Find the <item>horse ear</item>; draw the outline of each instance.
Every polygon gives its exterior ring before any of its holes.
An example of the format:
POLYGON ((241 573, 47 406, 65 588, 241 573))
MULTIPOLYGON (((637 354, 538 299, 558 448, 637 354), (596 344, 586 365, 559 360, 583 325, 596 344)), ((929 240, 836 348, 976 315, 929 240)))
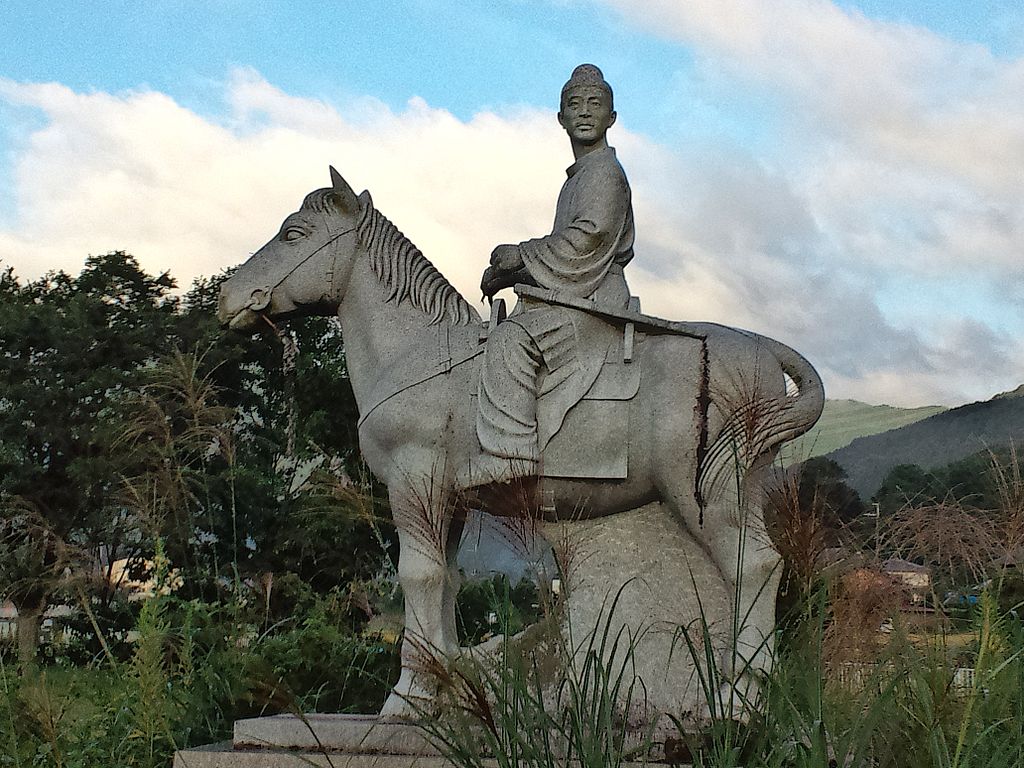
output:
POLYGON ((351 213, 357 211, 359 207, 357 196, 346 181, 334 167, 330 165, 330 172, 334 196, 340 207, 345 211, 351 213))

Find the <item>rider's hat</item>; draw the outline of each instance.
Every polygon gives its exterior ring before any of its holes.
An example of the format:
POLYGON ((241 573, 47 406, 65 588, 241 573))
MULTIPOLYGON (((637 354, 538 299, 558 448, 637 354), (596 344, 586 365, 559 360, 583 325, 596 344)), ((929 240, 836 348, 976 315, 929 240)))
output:
POLYGON ((592 64, 581 64, 574 69, 570 77, 561 90, 561 99, 564 100, 567 93, 571 90, 581 86, 595 86, 604 90, 608 94, 609 99, 613 99, 613 94, 611 86, 605 81, 602 71, 596 66, 592 64))

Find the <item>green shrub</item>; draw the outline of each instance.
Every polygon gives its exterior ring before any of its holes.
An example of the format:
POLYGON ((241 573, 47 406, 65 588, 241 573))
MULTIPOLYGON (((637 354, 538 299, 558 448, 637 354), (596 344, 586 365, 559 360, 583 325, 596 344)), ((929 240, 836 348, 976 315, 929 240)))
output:
POLYGON ((380 709, 388 692, 397 680, 400 666, 397 644, 376 638, 366 638, 353 634, 346 625, 344 617, 339 617, 330 598, 320 601, 307 617, 291 628, 278 630, 258 638, 251 645, 246 663, 246 675, 251 687, 250 700, 261 712, 302 711, 374 713, 380 709))
POLYGON ((495 575, 491 579, 467 581, 462 587, 457 598, 456 614, 460 643, 465 646, 472 646, 495 634, 515 634, 541 618, 540 598, 537 587, 531 580, 523 579, 513 587, 505 575, 495 575))

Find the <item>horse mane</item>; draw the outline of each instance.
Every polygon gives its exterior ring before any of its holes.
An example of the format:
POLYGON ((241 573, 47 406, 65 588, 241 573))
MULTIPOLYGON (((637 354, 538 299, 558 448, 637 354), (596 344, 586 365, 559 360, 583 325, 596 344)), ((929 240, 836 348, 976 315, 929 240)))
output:
MULTIPOLYGON (((361 218, 355 229, 360 241, 367 251, 372 269, 388 293, 387 301, 407 302, 430 317, 429 325, 434 325, 446 320, 456 325, 469 325, 475 320, 473 308, 410 240, 385 216, 375 208, 368 192, 359 195, 361 218)), ((303 203, 303 208, 325 213, 329 210, 332 189, 324 189, 311 193, 303 203)))

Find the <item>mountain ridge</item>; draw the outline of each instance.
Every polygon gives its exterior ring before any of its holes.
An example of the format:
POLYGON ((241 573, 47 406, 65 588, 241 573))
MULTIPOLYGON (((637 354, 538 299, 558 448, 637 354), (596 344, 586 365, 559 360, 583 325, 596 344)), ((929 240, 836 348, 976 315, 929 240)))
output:
POLYGON ((995 449, 1024 439, 1024 386, 1006 393, 1000 393, 989 400, 972 403, 939 412, 898 428, 856 438, 846 445, 825 454, 839 464, 847 473, 847 482, 866 499, 876 492, 891 469, 901 464, 914 464, 926 469, 934 469, 986 449, 995 449))
POLYGON ((808 433, 786 445, 780 455, 781 462, 788 465, 816 456, 825 455, 845 446, 858 438, 884 432, 916 422, 947 410, 944 406, 925 406, 913 408, 901 408, 888 405, 874 405, 851 399, 826 400, 821 419, 808 433))

